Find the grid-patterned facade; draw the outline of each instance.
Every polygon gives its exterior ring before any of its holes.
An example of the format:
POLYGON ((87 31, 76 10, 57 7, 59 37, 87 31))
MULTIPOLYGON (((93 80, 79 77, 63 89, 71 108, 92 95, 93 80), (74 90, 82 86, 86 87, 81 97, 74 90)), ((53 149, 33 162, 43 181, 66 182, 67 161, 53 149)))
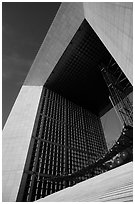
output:
MULTIPOLYGON (((60 181, 58 182, 48 181, 44 179, 44 176, 50 175, 72 174, 74 172, 79 170, 85 166, 93 162, 106 152, 107 148, 100 120, 98 117, 86 110, 74 104, 68 100, 56 93, 44 87, 42 93, 38 111, 31 140, 28 154, 21 183, 18 195, 17 201, 33 201, 39 199, 62 189, 75 184, 76 181, 60 181)), ((83 179, 87 179, 91 176, 87 174, 83 179)), ((97 175, 102 170, 97 169, 97 175)))

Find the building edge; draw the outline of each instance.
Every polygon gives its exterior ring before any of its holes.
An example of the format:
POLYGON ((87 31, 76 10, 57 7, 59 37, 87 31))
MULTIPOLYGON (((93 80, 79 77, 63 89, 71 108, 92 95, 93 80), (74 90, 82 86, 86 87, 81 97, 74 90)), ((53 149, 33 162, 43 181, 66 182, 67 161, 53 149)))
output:
POLYGON ((116 61, 129 80, 132 85, 133 85, 133 2, 89 2, 85 2, 83 3, 84 9, 84 15, 86 19, 90 25, 94 30, 103 43, 116 61))
POLYGON ((26 159, 30 141, 31 137, 38 107, 42 90, 42 86, 27 86, 23 85, 17 98, 3 130, 2 145, 2 153, 3 157, 2 164, 2 180, 3 178, 2 185, 3 196, 2 200, 6 202, 12 202, 16 201, 16 199, 21 180, 24 167, 26 159))
POLYGON ((84 19, 84 12, 83 3, 81 2, 65 2, 63 3, 62 3, 58 11, 50 28, 38 52, 29 72, 24 83, 24 85, 39 86, 37 85, 42 86, 46 81, 56 65, 59 60, 67 47, 78 29, 83 21, 84 19))

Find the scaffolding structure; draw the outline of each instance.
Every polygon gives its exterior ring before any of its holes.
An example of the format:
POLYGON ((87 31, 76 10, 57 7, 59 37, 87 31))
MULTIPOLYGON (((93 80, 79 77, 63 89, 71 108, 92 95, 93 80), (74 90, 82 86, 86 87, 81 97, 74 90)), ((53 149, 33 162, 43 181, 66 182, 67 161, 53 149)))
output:
POLYGON ((119 119, 123 126, 128 126, 128 125, 133 127, 133 108, 132 104, 127 95, 128 95, 128 93, 132 92, 132 88, 133 89, 131 84, 125 75, 112 57, 111 58, 107 66, 103 64, 100 65, 100 68, 104 79, 108 88, 110 94, 109 98, 117 114, 119 119))

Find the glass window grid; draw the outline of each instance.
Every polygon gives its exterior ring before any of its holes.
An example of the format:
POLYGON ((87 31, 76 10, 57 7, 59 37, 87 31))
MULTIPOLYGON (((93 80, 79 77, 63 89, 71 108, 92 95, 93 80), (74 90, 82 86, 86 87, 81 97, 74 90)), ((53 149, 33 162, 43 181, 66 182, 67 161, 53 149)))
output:
MULTIPOLYGON (((42 173, 54 175, 60 174, 65 172, 66 168, 66 161, 65 148, 56 144, 60 144, 65 146, 67 145, 66 140, 68 143, 68 150, 67 158, 68 164, 67 168, 69 173, 72 173, 82 168, 87 165, 90 161, 92 162, 96 160, 98 156, 89 156, 91 159, 88 160, 88 156, 87 152, 93 153, 102 152, 103 147, 103 143, 101 140, 101 136, 99 136, 99 132, 101 134, 101 127, 98 123, 98 118, 92 114, 62 97, 59 95, 51 91, 46 89, 45 93, 49 95, 47 99, 45 95, 43 98, 43 103, 41 107, 40 117, 39 118, 36 137, 41 138, 47 141, 41 142, 36 169, 39 173, 42 173), (53 141, 55 144, 48 143, 53 141), (67 139, 65 138, 67 133, 67 139), (86 140, 88 141, 86 146, 86 140), (76 149, 69 149, 74 148, 76 149)), ((43 197, 66 187, 64 183, 60 182, 58 183, 53 182, 45 181, 44 182, 42 178, 41 181, 34 181, 36 186, 33 192, 32 200, 34 200, 43 197)), ((37 156, 36 152, 39 145, 39 141, 35 140, 35 144, 33 150, 32 158, 30 167, 34 167, 35 163, 35 159, 37 156)), ((33 178, 30 180, 28 179, 29 186, 27 194, 27 200, 29 200, 29 195, 31 183, 33 178)), ((84 179, 89 177, 89 175, 85 175, 84 179)), ((69 186, 73 184, 72 182, 69 182, 69 186)), ((101 170, 97 170, 98 173, 101 170)))

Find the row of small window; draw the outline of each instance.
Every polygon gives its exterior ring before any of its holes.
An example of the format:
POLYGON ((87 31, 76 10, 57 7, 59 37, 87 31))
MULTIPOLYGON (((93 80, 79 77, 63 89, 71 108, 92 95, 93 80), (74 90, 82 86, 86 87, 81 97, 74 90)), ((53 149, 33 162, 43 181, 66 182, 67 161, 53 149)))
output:
MULTIPOLYGON (((58 164, 63 162, 65 160, 63 156, 62 158, 62 156, 63 151, 61 147, 61 152, 59 147, 59 151, 57 146, 57 151, 55 151, 55 147, 51 149, 49 147, 47 151, 47 148, 50 144, 47 143, 46 145, 47 147, 46 146, 46 151, 43 151, 44 144, 42 147, 41 149, 40 147, 39 156, 42 162, 43 159, 42 159, 44 155, 44 160, 46 160, 46 161, 49 165, 50 161, 53 161, 53 157, 58 163, 58 164)), ((80 158, 79 159, 81 162, 81 157, 83 157, 79 151, 79 155, 77 152, 73 152, 71 149, 69 152, 69 155, 71 155, 71 159, 74 160, 72 159, 76 160, 76 158, 80 158)), ((34 168, 35 163, 35 159, 37 155, 36 152, 37 152, 35 149, 34 153, 33 166, 34 168)), ((87 159, 87 158, 85 155, 84 157, 87 159)), ((38 148, 38 144, 37 142, 37 146, 38 148)))
MULTIPOLYGON (((44 121, 48 119, 49 121, 53 121, 54 123, 61 124, 67 124, 69 126, 74 126, 72 127, 76 126, 74 127, 84 129, 84 125, 83 121, 79 121, 78 118, 75 119, 71 117, 67 117, 67 118, 66 122, 64 122, 65 120, 64 118, 64 121, 58 120, 57 119, 46 116, 44 118, 43 116, 43 121, 44 121)), ((41 121, 42 120, 39 120, 39 124, 41 121)), ((92 128, 94 128, 93 126, 92 128)))
POLYGON ((79 125, 82 127, 83 121, 82 113, 73 112, 71 109, 69 113, 69 111, 68 108, 66 112, 66 109, 62 108, 54 103, 54 104, 49 105, 52 107, 49 107, 47 106, 45 114, 46 115, 49 117, 53 118, 57 120, 65 122, 64 121, 66 120, 65 116, 66 118, 66 114, 67 116, 67 123, 72 125, 73 123, 73 125, 77 123, 79 125))
POLYGON ((63 100, 65 102, 66 100, 66 105, 70 108, 74 109, 74 110, 78 111, 82 110, 82 107, 81 107, 66 99, 60 95, 48 89, 48 98, 60 103, 63 103, 63 100))
POLYGON ((44 180, 43 177, 39 177, 39 176, 37 177, 33 180, 33 179, 32 176, 29 175, 30 179, 28 177, 26 184, 24 198, 23 202, 24 201, 34 201, 38 199, 42 198, 53 193, 65 188, 66 187, 64 182, 57 182, 57 183, 44 180), (31 186, 32 182, 32 181, 34 182, 33 189, 31 189, 32 185, 31 186), (30 191, 32 190, 32 192, 30 191))
POLYGON ((45 128, 43 130, 44 133, 49 132, 53 132, 54 134, 61 131, 61 132, 64 131, 65 131, 66 127, 64 124, 61 124, 56 121, 48 120, 45 125, 45 128), (48 125, 47 123, 48 121, 48 125))
POLYGON ((41 160, 42 160, 43 156, 45 158, 50 157, 48 158, 52 157, 55 157, 60 159, 61 157, 65 157, 64 154, 65 156, 65 152, 62 148, 62 147, 55 145, 50 144, 48 143, 42 142, 41 145, 42 143, 44 144, 39 146, 39 141, 35 141, 36 146, 35 144, 34 146, 32 156, 33 157, 34 155, 34 158, 37 154, 37 150, 39 147, 39 151, 38 149, 39 153, 38 154, 41 160), (60 157, 57 157, 58 156, 60 157))
POLYGON ((42 130, 43 123, 43 119, 41 118, 44 118, 40 115, 38 122, 38 125, 36 131, 36 135, 37 137, 41 134, 42 130))
POLYGON ((86 142, 86 138, 85 133, 80 134, 79 130, 78 132, 75 132, 74 130, 74 132, 70 130, 70 132, 68 129, 67 139, 72 142, 77 142, 78 143, 85 144, 86 142))
POLYGON ((66 141, 65 136, 63 139, 64 133, 63 135, 61 134, 62 135, 58 134, 53 135, 55 134, 47 134, 43 136, 40 138, 46 139, 44 140, 49 141, 57 144, 66 145, 66 141))
POLYGON ((76 160, 74 159, 81 161, 87 161, 87 154, 79 151, 78 152, 70 149, 69 151, 68 149, 68 158, 72 159, 70 160, 76 160))
MULTIPOLYGON (((50 129, 47 131, 50 131, 54 129, 54 125, 55 126, 55 130, 57 130, 58 127, 62 125, 62 124, 57 122, 57 121, 46 118, 43 117, 44 120, 42 121, 40 118, 39 121, 39 126, 38 124, 39 128, 38 126, 39 130, 42 126, 43 124, 43 132, 48 129, 50 129)), ((89 126, 90 130, 89 131, 89 135, 90 133, 93 134, 91 133, 98 135, 100 135, 102 132, 100 130, 93 126, 89 126)), ((83 128, 83 123, 79 123, 81 124, 79 125, 78 124, 76 128, 75 129, 74 124, 69 124, 72 125, 73 125, 73 127, 70 126, 71 131, 74 131, 78 133, 78 129, 80 125, 80 127, 83 128)), ((39 133, 38 129, 37 132, 39 133)), ((80 130, 79 130, 80 132, 82 131, 80 130)), ((70 120, 72 120, 71 118, 70 120)))
POLYGON ((89 137, 86 138, 88 146, 92 146, 90 145, 94 146, 92 145, 96 146, 94 145, 103 146, 104 140, 103 139, 101 140, 102 139, 99 140, 95 137, 91 137, 93 136, 89 137))
MULTIPOLYGON (((82 116, 82 110, 83 112, 84 116, 92 119, 93 117, 94 120, 97 119, 97 116, 96 116, 87 110, 83 109, 81 108, 83 107, 80 107, 70 101, 66 100, 66 103, 69 108, 71 107, 73 113, 73 110, 76 110, 74 111, 79 113, 79 111, 82 116)), ((56 102, 59 101, 57 102, 61 101, 59 102, 65 101, 65 98, 64 98, 58 94, 50 90, 48 90, 49 95, 48 93, 48 98, 52 99, 56 102)))
POLYGON ((45 108, 46 110, 45 111, 45 115, 47 115, 49 117, 53 118, 57 120, 63 121, 64 123, 65 119, 65 109, 61 106, 60 106, 56 103, 52 103, 49 101, 48 100, 45 108))
POLYGON ((66 111, 68 116, 80 119, 84 119, 83 118, 82 110, 78 110, 80 111, 68 108, 66 111))
POLYGON ((45 100, 46 102, 45 98, 42 98, 41 96, 42 103, 40 113, 43 114, 45 110, 45 100))
POLYGON ((100 138, 100 140, 93 138, 88 138, 87 141, 88 146, 94 146, 92 145, 104 148, 105 141, 102 137, 102 141, 100 138))
POLYGON ((54 145, 47 143, 46 142, 46 146, 42 154, 42 156, 43 156, 47 159, 48 158, 52 160, 54 157, 56 161, 61 159, 65 157, 65 153, 64 148, 60 147, 61 146, 54 145))
POLYGON ((50 133, 47 133, 41 136, 41 138, 46 140, 52 142, 63 145, 66 145, 66 140, 64 131, 62 135, 62 132, 56 131, 58 132, 53 133, 55 134, 48 132, 50 133))
POLYGON ((83 117, 82 113, 78 114, 80 113, 74 112, 70 110, 70 111, 71 112, 67 111, 67 118, 69 121, 70 123, 71 119, 75 124, 75 120, 77 120, 79 122, 84 123, 83 117))
POLYGON ((85 156, 79 155, 77 155, 69 154, 68 157, 69 162, 74 162, 81 163, 85 163, 88 159, 86 153, 85 156))
POLYGON ((91 155, 96 156, 94 155, 99 155, 104 153, 104 150, 100 149, 99 149, 95 147, 92 148, 88 147, 88 154, 91 155))
POLYGON ((44 120, 44 129, 50 128, 49 129, 51 128, 49 127, 54 127, 56 129, 58 129, 56 128, 62 126, 62 128, 64 124, 58 121, 51 118, 45 117, 44 120))
POLYGON ((48 91, 48 98, 52 99, 56 101, 65 101, 66 99, 60 95, 55 92, 54 92, 51 90, 47 89, 48 91))
POLYGON ((83 163, 79 162, 73 161, 69 163, 68 164, 69 168, 74 169, 74 170, 77 169, 78 170, 79 168, 79 170, 87 166, 88 162, 86 161, 81 162, 83 163))
POLYGON ((96 139, 91 137, 91 138, 86 137, 86 135, 80 136, 76 134, 76 135, 72 133, 70 134, 72 135, 71 138, 69 133, 68 140, 68 146, 72 145, 79 146, 77 145, 84 147, 84 148, 89 147, 90 149, 95 147, 99 148, 104 149, 104 145, 102 144, 104 144, 104 140, 101 141, 95 140, 96 139))
MULTIPOLYGON (((55 139, 62 140, 66 139, 62 136, 65 135, 66 127, 65 125, 57 123, 56 121, 51 121, 53 120, 45 119, 46 123, 44 123, 45 125, 43 126, 43 130, 42 130, 44 134, 41 135, 41 138, 51 141, 53 141, 58 143, 60 142, 55 141, 55 139)), ((68 126, 68 131, 70 132, 67 134, 73 136, 70 138, 74 138, 75 136, 75 140, 86 139, 82 135, 86 134, 80 130, 68 126), (77 138, 76 136, 77 134, 77 138)), ((87 140, 90 142, 95 142, 95 139, 97 144, 98 142, 99 136, 94 132, 92 133, 91 131, 91 134, 86 133, 87 137, 87 140)), ((61 145, 61 142, 60 143, 61 145)))
POLYGON ((85 129, 90 132, 97 132, 99 134, 100 133, 101 135, 101 129, 99 128, 98 127, 96 124, 91 124, 93 123, 89 124, 91 123, 85 123, 85 129))
POLYGON ((106 150, 104 142, 104 140, 99 142, 98 141, 90 140, 92 141, 88 140, 87 141, 87 147, 90 149, 96 148, 100 150, 105 149, 106 150))
POLYGON ((72 143, 68 143, 68 144, 71 148, 76 149, 79 151, 79 150, 87 152, 85 151, 87 151, 87 147, 79 144, 72 143))
MULTIPOLYGON (((40 163, 44 162, 45 164, 45 162, 50 163, 51 160, 51 162, 58 161, 56 162, 60 163, 65 161, 65 149, 61 149, 61 151, 59 150, 58 152, 58 147, 56 152, 55 147, 56 147, 55 145, 52 147, 50 148, 52 149, 48 148, 48 144, 46 144, 47 148, 46 146, 44 150, 44 146, 42 146, 42 152, 41 150, 41 146, 40 149, 39 155, 40 161, 40 163)), ((77 153, 75 154, 74 152, 70 153, 71 150, 68 149, 69 153, 69 155, 72 155, 72 158, 79 158, 81 160, 82 155, 83 157, 86 157, 84 153, 84 156, 81 153, 77 154, 77 153)), ((83 148, 84 147, 80 148, 82 150, 83 148)), ((79 149, 78 150, 79 152, 79 149)))
POLYGON ((86 168, 86 164, 80 164, 74 163, 70 163, 68 166, 68 172, 70 173, 74 173, 84 168, 85 166, 86 168))
POLYGON ((74 155, 72 156, 77 156, 86 157, 87 155, 87 154, 83 152, 70 149, 69 150, 69 154, 74 155))
POLYGON ((93 134, 99 138, 100 138, 100 135, 103 135, 101 131, 101 130, 96 129, 96 127, 92 126, 91 125, 89 129, 83 127, 85 126, 82 124, 81 125, 83 126, 76 126, 72 124, 69 124, 71 125, 67 127, 72 131, 78 132, 77 133, 77 135, 79 131, 82 135, 82 132, 84 135, 84 133, 88 135, 89 135, 93 134))
POLYGON ((77 131, 79 132, 72 131, 70 130, 67 135, 68 140, 72 142, 76 142, 81 144, 85 144, 86 142, 86 137, 84 133, 82 134, 78 134, 81 132, 77 131))
POLYGON ((71 135, 75 134, 73 135, 79 134, 81 137, 84 133, 85 132, 81 129, 78 129, 78 127, 70 126, 68 126, 68 131, 70 135, 71 135))
POLYGON ((86 140, 87 139, 83 138, 84 137, 79 135, 75 134, 77 135, 73 134, 70 136, 70 134, 68 134, 67 138, 69 142, 74 143, 85 145, 86 144, 86 140))
MULTIPOLYGON (((62 124, 63 125, 53 122, 55 121, 51 122, 48 119, 48 122, 45 127, 42 131, 42 135, 41 136, 39 135, 36 137, 41 137, 43 139, 57 143, 64 145, 65 145, 66 139, 66 126, 62 124)), ((85 144, 87 139, 88 144, 93 146, 94 145, 101 145, 105 142, 104 139, 104 138, 99 137, 94 131, 92 134, 92 132, 88 134, 89 133, 82 132, 82 131, 75 128, 69 127, 68 125, 67 137, 71 142, 75 142, 73 141, 80 143, 85 144), (102 138, 102 142, 101 140, 102 138)))
POLYGON ((37 163, 37 164, 36 166, 34 160, 32 164, 31 162, 30 170, 34 171, 36 170, 37 172, 41 172, 47 174, 49 174, 48 171, 51 172, 55 173, 60 172, 65 170, 65 165, 64 161, 66 160, 60 160, 60 159, 56 161, 54 161, 54 162, 49 159, 50 160, 45 160, 45 163, 37 163))
POLYGON ((93 147, 91 146, 89 147, 88 145, 88 151, 89 153, 93 153, 97 155, 98 155, 102 153, 104 153, 104 149, 102 148, 101 148, 94 146, 93 147))
POLYGON ((75 170, 79 170, 85 167, 86 165, 87 167, 87 161, 82 162, 84 163, 74 161, 70 161, 69 163, 68 161, 68 167, 69 169, 73 169, 75 172, 75 170))
POLYGON ((61 124, 56 121, 51 120, 47 118, 45 118, 43 127, 42 132, 42 134, 41 135, 37 135, 37 137, 41 137, 43 139, 54 142, 61 144, 63 144, 64 146, 65 142, 65 138, 66 126, 63 124, 61 124))
POLYGON ((38 165, 36 168, 36 172, 43 173, 49 175, 57 175, 62 173, 66 173, 64 172, 66 171, 65 164, 59 162, 56 166, 56 163, 55 165, 47 164, 40 166, 42 165, 38 165))
POLYGON ((99 136, 100 135, 95 132, 92 132, 88 133, 87 131, 86 136, 87 140, 89 143, 94 142, 101 144, 105 141, 104 136, 103 135, 99 136))
POLYGON ((72 118, 68 117, 67 120, 67 125, 75 128, 81 129, 85 129, 85 127, 83 121, 79 120, 77 119, 79 118, 72 118))
POLYGON ((35 163, 37 156, 38 158, 39 159, 37 160, 42 161, 38 163, 43 163, 43 160, 47 162, 49 164, 55 160, 58 163, 63 163, 61 162, 65 161, 65 151, 60 147, 55 145, 51 145, 48 143, 43 143, 43 144, 39 146, 38 141, 35 141, 35 144, 33 149, 31 161, 30 165, 30 169, 33 170, 35 166, 36 163, 35 163), (37 153, 37 149, 40 148, 38 154, 37 153))
POLYGON ((65 152, 64 151, 59 153, 60 152, 53 151, 49 152, 49 149, 47 152, 47 150, 43 152, 40 152, 38 159, 38 163, 44 163, 48 162, 46 163, 61 162, 61 161, 64 162, 65 160, 65 152))
POLYGON ((80 107, 76 105, 74 105, 70 102, 65 99, 60 100, 57 98, 58 99, 54 98, 46 97, 46 100, 48 100, 53 103, 60 105, 58 106, 62 106, 66 109, 70 109, 68 110, 72 112, 77 112, 82 114, 82 109, 83 111, 82 107, 80 107))
POLYGON ((83 151, 87 151, 87 147, 86 143, 82 143, 79 141, 73 140, 75 141, 71 140, 68 140, 68 147, 71 148, 79 149, 83 151))

